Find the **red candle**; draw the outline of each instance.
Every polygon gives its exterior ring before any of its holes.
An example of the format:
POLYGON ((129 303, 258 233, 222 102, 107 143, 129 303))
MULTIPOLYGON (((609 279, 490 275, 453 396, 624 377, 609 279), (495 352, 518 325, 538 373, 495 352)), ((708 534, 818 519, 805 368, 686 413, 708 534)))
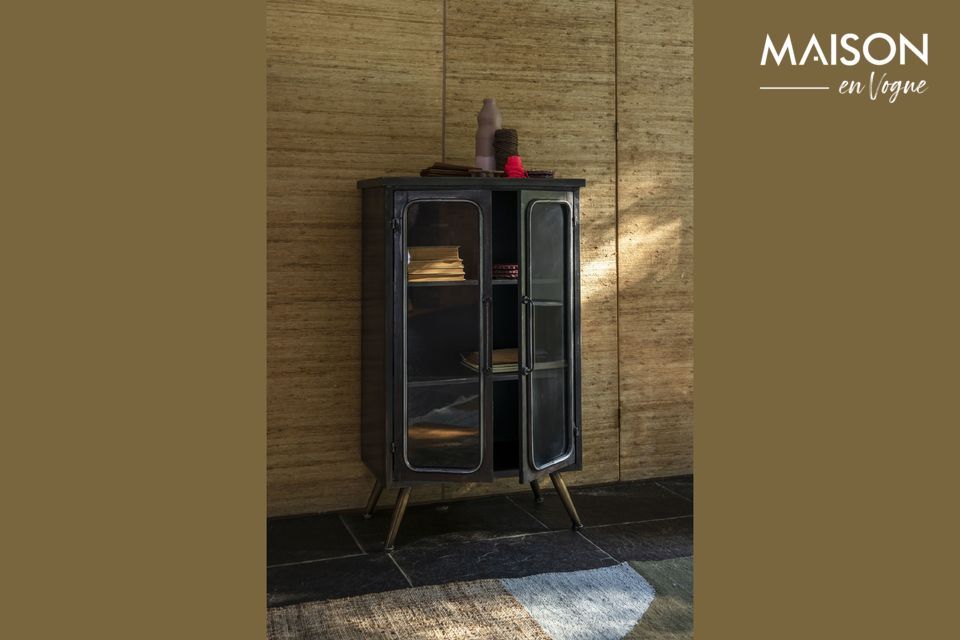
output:
POLYGON ((526 172, 523 167, 521 157, 517 155, 508 156, 504 167, 504 171, 508 178, 521 178, 526 177, 526 172))

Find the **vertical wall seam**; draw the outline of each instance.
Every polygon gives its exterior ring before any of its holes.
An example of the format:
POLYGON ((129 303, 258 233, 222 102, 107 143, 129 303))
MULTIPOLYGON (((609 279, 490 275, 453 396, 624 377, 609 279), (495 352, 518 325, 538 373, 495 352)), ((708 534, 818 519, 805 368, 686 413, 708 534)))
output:
POLYGON ((615 294, 617 353, 617 419, 618 453, 617 462, 618 480, 622 480, 622 470, 621 466, 623 444, 622 439, 623 429, 621 411, 621 373, 620 369, 621 357, 620 311, 619 303, 620 285, 620 270, 619 221, 620 211, 619 188, 619 39, 618 17, 619 13, 618 0, 614 0, 614 108, 615 137, 614 154, 615 182, 614 186, 615 234, 615 259, 616 289, 615 294))
MULTIPOLYGON (((446 34, 447 36, 447 0, 441 0, 442 8, 441 54, 441 135, 440 139, 441 147, 441 162, 446 162, 446 67, 447 45, 446 34)), ((448 488, 446 483, 440 483, 440 500, 445 502, 448 498, 448 488)))
POLYGON ((442 0, 442 21, 441 44, 441 134, 440 138, 441 154, 441 162, 446 162, 446 67, 447 45, 446 41, 447 27, 447 0, 442 0))

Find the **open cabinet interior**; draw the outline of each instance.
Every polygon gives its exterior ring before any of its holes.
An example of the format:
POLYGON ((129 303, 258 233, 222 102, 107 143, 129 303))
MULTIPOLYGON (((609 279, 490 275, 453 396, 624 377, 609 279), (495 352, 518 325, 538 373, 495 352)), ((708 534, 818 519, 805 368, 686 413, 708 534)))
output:
POLYGON ((517 278, 498 277, 496 265, 519 265, 519 194, 515 190, 492 193, 493 214, 492 221, 492 267, 495 272, 493 277, 492 328, 492 347, 495 353, 502 352, 507 359, 512 353, 514 365, 511 372, 495 373, 493 377, 493 394, 494 410, 493 421, 494 443, 493 466, 495 475, 502 477, 519 474, 520 452, 520 380, 518 371, 519 361, 519 287, 517 278))

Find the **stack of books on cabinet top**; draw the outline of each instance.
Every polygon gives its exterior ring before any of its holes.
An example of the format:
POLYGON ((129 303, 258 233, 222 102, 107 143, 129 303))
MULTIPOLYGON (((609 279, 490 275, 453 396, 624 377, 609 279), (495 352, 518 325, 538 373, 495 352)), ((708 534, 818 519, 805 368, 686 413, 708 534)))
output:
MULTIPOLYGON (((494 349, 492 352, 491 365, 492 373, 509 373, 518 371, 518 355, 516 347, 506 349, 494 349)), ((461 354, 461 360, 464 365, 475 371, 479 371, 479 354, 476 352, 466 354, 461 354)))
POLYGON ((408 251, 408 261, 407 270, 409 282, 422 282, 461 281, 465 280, 464 265, 459 253, 460 246, 409 246, 408 251))

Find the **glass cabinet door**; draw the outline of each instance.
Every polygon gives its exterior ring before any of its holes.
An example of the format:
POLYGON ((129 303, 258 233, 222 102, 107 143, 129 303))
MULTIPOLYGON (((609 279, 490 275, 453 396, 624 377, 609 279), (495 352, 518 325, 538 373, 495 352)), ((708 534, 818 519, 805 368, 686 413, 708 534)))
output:
POLYGON ((573 326, 573 231, 572 204, 564 193, 538 195, 525 193, 522 203, 523 219, 522 230, 524 251, 521 257, 522 298, 521 321, 523 332, 523 419, 524 461, 521 479, 526 481, 567 465, 572 461, 574 453, 573 326))
POLYGON ((486 316, 484 273, 488 270, 484 239, 485 212, 481 197, 404 194, 401 211, 398 273, 400 279, 402 331, 397 339, 402 345, 402 405, 401 409, 402 441, 400 476, 410 478, 423 474, 468 477, 490 466, 485 459, 485 424, 488 419, 485 367, 487 363, 486 316))

